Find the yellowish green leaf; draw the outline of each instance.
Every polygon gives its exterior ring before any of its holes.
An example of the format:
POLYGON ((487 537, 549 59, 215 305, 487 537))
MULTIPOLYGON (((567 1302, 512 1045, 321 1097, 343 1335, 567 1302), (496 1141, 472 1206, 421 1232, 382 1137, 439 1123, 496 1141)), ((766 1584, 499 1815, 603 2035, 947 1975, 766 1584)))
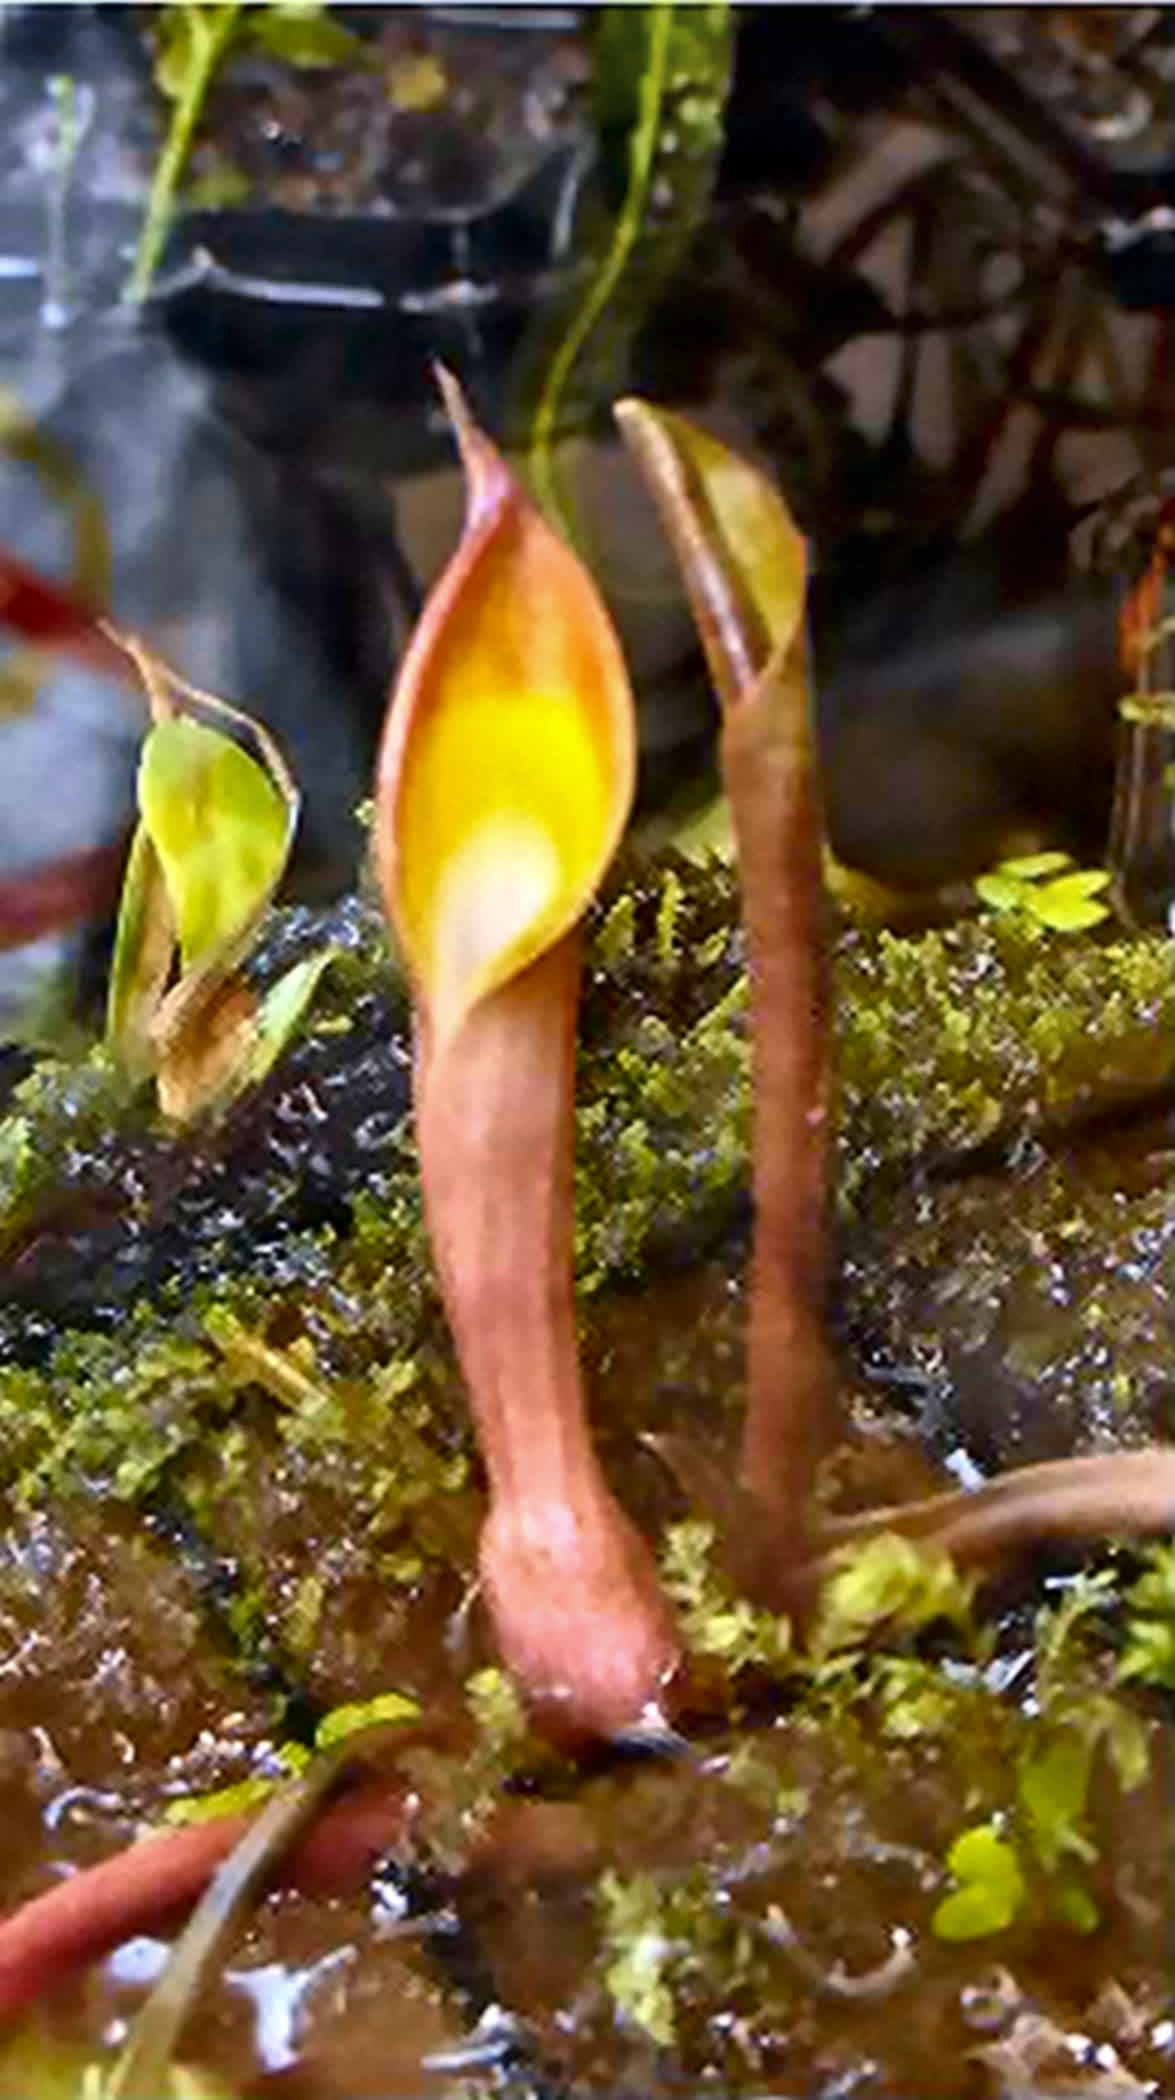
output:
POLYGON ((138 786, 141 816, 161 864, 175 918, 184 970, 233 945, 269 901, 286 865, 291 833, 290 814, 282 797, 261 766, 229 738, 187 717, 175 716, 155 723, 144 742, 138 786))
POLYGON ((1162 730, 1175 730, 1175 694, 1168 692, 1129 695, 1119 703, 1119 713, 1122 720, 1136 726, 1156 728, 1162 730))
POLYGON ((1023 881, 1033 881, 1048 875, 1058 874, 1072 865, 1071 855, 1059 850, 1044 850, 1039 852, 1001 860, 996 873, 1023 881))
POLYGON ((965 1626, 969 1621, 975 1581, 960 1574, 949 1555, 937 1546, 908 1539, 896 1533, 884 1533, 842 1551, 824 1585, 812 1644, 816 1653, 825 1655, 857 1646, 881 1629, 909 1634, 940 1619, 965 1626))
POLYGON ((1095 1930, 1100 1921, 1100 1914, 1097 1904, 1090 1891, 1080 1882, 1071 1879, 1056 1884, 1050 1893, 1051 1908, 1061 1923, 1071 1930, 1085 1935, 1095 1930))
POLYGON ((1027 901, 1032 915, 1042 924, 1059 931, 1083 930, 1104 921, 1109 915, 1109 907, 1097 900, 1097 893, 1106 888, 1111 880, 1109 874, 1102 870, 1079 870, 1029 890, 1027 901))
POLYGON ((980 901, 994 911, 1004 912, 1022 909, 1029 894, 1028 885, 1020 879, 1004 872, 996 872, 977 876, 974 885, 976 894, 980 901))
POLYGON ((306 69, 337 67, 368 69, 379 62, 372 45, 331 18, 323 5, 296 7, 271 4, 246 8, 243 27, 249 42, 287 64, 306 69))
POLYGON ((180 1797, 167 1803, 162 1822, 171 1827, 187 1827, 217 1820, 222 1817, 250 1811, 268 1799, 280 1780, 258 1775, 203 1795, 180 1797))
POLYGON ((316 1730, 315 1743, 319 1751, 326 1751, 361 1730, 397 1723, 407 1723, 419 1718, 420 1708, 417 1702, 406 1695, 391 1690, 369 1700, 342 1705, 326 1715, 316 1730))
POLYGON ((1097 1857, 1096 1848, 1082 1827, 1087 1805, 1094 1744, 1079 1730, 1067 1729, 1057 1735, 1023 1765, 1018 1782, 1019 1801, 1026 1817, 1034 1851, 1046 1869, 1053 1869, 1064 1856, 1072 1856, 1088 1863, 1097 1857))
POLYGON ((801 630, 807 582, 807 549, 781 496, 759 469, 686 419, 631 398, 617 403, 615 415, 658 507, 665 529, 676 551, 717 692, 724 706, 729 708, 753 686, 771 659, 781 660, 801 630))
POLYGON ((338 950, 327 948, 291 967, 267 991, 258 1009, 253 1031, 249 1073, 250 1082, 257 1083, 268 1074, 296 1032, 313 998, 322 975, 337 955, 338 950))
POLYGON ((959 1942, 1004 1932, 1020 1912, 1027 1891, 1015 1848, 992 1826, 979 1826, 961 1834, 949 1851, 947 1863, 959 1886, 938 1905, 932 1917, 932 1929, 938 1939, 959 1942))
POLYGON ((125 1069, 136 1075, 150 1071, 155 1059, 151 1031, 173 964, 176 941, 174 916, 162 867, 145 825, 140 821, 135 832, 123 882, 107 1000, 106 1043, 125 1069))

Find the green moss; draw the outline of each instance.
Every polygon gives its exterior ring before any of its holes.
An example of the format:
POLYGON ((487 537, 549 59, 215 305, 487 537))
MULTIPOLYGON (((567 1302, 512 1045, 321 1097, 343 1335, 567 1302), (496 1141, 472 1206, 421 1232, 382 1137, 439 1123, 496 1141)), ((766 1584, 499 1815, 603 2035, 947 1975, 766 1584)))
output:
POLYGON ((1163 1020, 1175 1003, 1175 942, 1165 939, 1057 941, 1032 924, 998 920, 963 924, 912 938, 851 932, 839 944, 834 977, 841 1112, 841 1182, 854 1189, 872 1172, 923 1155, 943 1157, 971 1150, 996 1136, 1076 1123, 1159 1090, 1175 1078, 1175 1039, 1163 1020))
POLYGON ((753 1606, 747 1599, 736 1596, 714 1563, 715 1534, 712 1525, 694 1520, 670 1526, 663 1541, 660 1563, 663 1586, 677 1613, 683 1639, 691 1655, 719 1661, 731 1677, 748 1668, 785 1669, 794 1662, 789 1621, 753 1606))
POLYGON ((104 1048, 96 1046, 74 1061, 44 1056, 13 1091, 0 1124, 0 1252, 9 1246, 37 1202, 54 1192, 70 1159, 82 1159, 114 1132, 133 1129, 142 1122, 144 1110, 137 1103, 136 1091, 114 1067, 104 1048))

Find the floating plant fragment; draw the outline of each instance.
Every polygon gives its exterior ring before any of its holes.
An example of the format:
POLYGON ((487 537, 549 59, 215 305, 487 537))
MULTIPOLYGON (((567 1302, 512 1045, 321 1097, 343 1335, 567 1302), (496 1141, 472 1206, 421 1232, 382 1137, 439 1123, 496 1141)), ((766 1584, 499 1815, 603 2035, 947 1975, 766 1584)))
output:
POLYGON ((1075 868, 1069 855, 1059 851, 1044 851, 1002 862, 994 871, 978 877, 973 885, 980 902, 993 911, 1019 913, 1036 924, 1057 931, 1079 931, 1103 922, 1110 916, 1110 907, 1098 898, 1110 886, 1111 876, 1108 870, 1075 868))
MULTIPOLYGON (((617 419, 649 486, 675 551, 723 713, 722 768, 734 824, 750 976, 754 1121, 752 1156, 755 1226, 748 1338, 748 1405, 741 1460, 741 1481, 768 1521, 746 1551, 747 1580, 758 1590, 784 1596, 830 1572, 830 1555, 803 1566, 805 1537, 830 1544, 889 1530, 920 1536, 972 1564, 1043 1538, 1168 1531, 1175 1516, 1175 1446, 1021 1468, 979 1490, 863 1516, 816 1523, 811 1490, 832 1387, 822 1328, 826 1256, 825 1151, 828 1088, 821 896, 821 832, 803 620, 806 567, 802 542, 782 501, 756 469, 681 418, 630 399, 617 404, 617 419)), ((1056 877, 1044 912, 1067 923, 1088 922, 1102 880, 1080 874, 1078 894, 1055 894, 1070 878, 1056 877)))

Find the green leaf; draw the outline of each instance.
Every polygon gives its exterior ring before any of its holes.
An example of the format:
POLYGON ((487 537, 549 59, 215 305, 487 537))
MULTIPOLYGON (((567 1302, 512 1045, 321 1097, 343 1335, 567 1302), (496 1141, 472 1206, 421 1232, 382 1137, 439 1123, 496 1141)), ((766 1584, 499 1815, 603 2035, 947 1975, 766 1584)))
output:
POLYGON ((1029 894, 1027 885, 1023 881, 1003 873, 991 873, 977 877, 974 884, 976 894, 982 903, 994 910, 1004 912, 1022 909, 1029 894))
POLYGON ((248 1070, 248 1083, 257 1083, 268 1074, 294 1035, 312 1000, 321 976, 338 954, 339 950, 327 948, 305 959, 283 974, 267 991, 256 1017, 254 1044, 248 1070))
POLYGON ((625 1880, 609 1868, 600 1878, 597 1895, 605 1937, 611 1957, 605 1971, 605 1984, 619 2013, 662 2047, 671 2047, 675 2039, 675 2003, 668 1974, 672 1949, 662 1892, 652 1875, 638 1874, 625 1880))
POLYGON ((1147 1613, 1168 1614, 1175 1620, 1175 1543, 1153 1545, 1146 1554, 1144 1571, 1127 1593, 1126 1601, 1130 1609, 1147 1613))
POLYGON ((466 1701, 480 1736, 490 1749, 497 1754, 523 1741, 528 1733, 526 1712, 514 1683, 501 1669, 486 1667, 473 1674, 466 1685, 466 1701))
POLYGON ((316 1749, 324 1751, 361 1730, 396 1723, 406 1723, 419 1718, 420 1708, 417 1702, 406 1695, 392 1691, 377 1696, 367 1701, 346 1704, 329 1712, 318 1726, 315 1736, 316 1749))
MULTIPOLYGON (((1102 1739, 1118 1782, 1124 1791, 1132 1791, 1144 1782, 1150 1771, 1150 1743, 1147 1725, 1141 1716, 1120 1701, 1108 1696, 1105 1700, 1102 1739)), ((1169 1684, 1175 1690, 1175 1667, 1169 1684)))
POLYGON ((1035 853, 1000 861, 996 873, 1000 876, 1031 882, 1046 875, 1057 874, 1073 865, 1070 854, 1057 850, 1045 850, 1035 853))
POLYGON ((1126 1642, 1119 1662, 1117 1674, 1120 1682, 1136 1681, 1175 1691, 1175 1621, 1138 1617, 1130 1622, 1126 1642))
POLYGON ((1105 870, 1079 870, 1027 892, 1026 899, 1027 907, 1038 922, 1055 930, 1068 931, 1082 930, 1104 921, 1109 915, 1109 907, 1096 901, 1096 894, 1107 887, 1111 878, 1105 870))
POLYGON ((717 1658, 733 1675, 746 1668, 786 1667, 791 1659, 791 1623, 734 1595, 713 1562, 714 1528, 705 1522, 693 1520, 667 1527, 660 1565, 666 1592, 676 1608, 686 1645, 692 1653, 717 1658))
POLYGON ((283 799, 261 766, 227 737, 183 716, 156 721, 145 740, 139 768, 138 793, 143 820, 160 860, 177 927, 184 970, 233 946, 269 901, 284 869, 290 845, 291 820, 283 799))
POLYGON ((123 882, 107 1000, 106 1043, 121 1064, 133 1076, 147 1072, 155 1061, 150 1031, 170 975, 176 944, 174 915, 160 862, 145 825, 141 821, 135 832, 123 882))
POLYGON ((932 1931, 941 1940, 964 1941, 1002 1932, 1017 1918, 1027 1891, 1015 1849, 990 1825, 967 1830, 952 1844, 947 1863, 959 1886, 938 1905, 932 1917, 932 1931))
POLYGON ((1027 1762, 1021 1770, 1018 1787, 1020 1803, 1024 1810, 1034 1851, 1046 1870, 1054 1869, 1064 1856, 1073 1856, 1089 1863, 1097 1857, 1097 1848, 1080 1827, 1086 1812, 1094 1742, 1085 1734, 1075 1729, 1063 1731, 1027 1762))
POLYGON ((183 1796, 169 1802, 164 1810, 163 1822, 170 1827, 186 1827, 201 1824, 253 1809, 269 1798, 280 1781, 275 1777, 257 1775, 203 1795, 183 1796))
POLYGON ((1124 722, 1139 726, 1175 730, 1175 695, 1168 692, 1145 694, 1134 694, 1119 702, 1119 715, 1124 722))
POLYGON ((1047 1708, 1063 1689, 1063 1672, 1080 1652, 1082 1638, 1091 1623, 1106 1611, 1116 1598, 1117 1579, 1112 1570, 1104 1569, 1094 1572, 1082 1571, 1073 1578, 1056 1604, 1042 1607, 1036 1616, 1034 1628, 1038 1689, 1042 1704, 1047 1708))
POLYGON ((1073 1931, 1086 1934, 1095 1930, 1101 1918, 1097 1904, 1089 1890, 1081 1882, 1068 1880, 1055 1885, 1050 1897, 1051 1908, 1060 1921, 1073 1931))
POLYGON ((156 86, 171 101, 178 102, 183 97, 194 69, 202 60, 209 32, 199 6, 180 4, 159 8, 156 32, 156 54, 153 75, 156 86))
POLYGON ((280 1745, 273 1756, 279 1770, 271 1776, 260 1772, 234 1784, 204 1794, 178 1797, 167 1803, 161 1820, 166 1826, 181 1827, 202 1824, 226 1816, 250 1811, 265 1802, 280 1784, 304 1771, 312 1755, 303 1744, 291 1741, 280 1745))
POLYGON ((249 7, 241 25, 250 43, 289 65, 305 68, 352 67, 370 69, 379 62, 370 44, 328 16, 319 0, 308 6, 273 5, 249 7))
POLYGON ((960 1575, 949 1555, 933 1545, 911 1541, 897 1534, 885 1533, 837 1554, 835 1567, 824 1584, 812 1646, 821 1655, 857 1646, 883 1626, 891 1631, 912 1632, 941 1619, 968 1625, 975 1581, 960 1575))

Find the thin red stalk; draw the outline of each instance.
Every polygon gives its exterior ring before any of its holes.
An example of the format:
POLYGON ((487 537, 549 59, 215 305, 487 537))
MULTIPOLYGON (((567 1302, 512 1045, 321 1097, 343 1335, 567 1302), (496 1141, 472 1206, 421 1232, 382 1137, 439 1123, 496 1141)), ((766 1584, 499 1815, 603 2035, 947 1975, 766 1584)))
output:
POLYGON ((37 647, 61 649, 98 671, 125 681, 127 668, 124 654, 101 628, 99 611, 78 601, 62 586, 45 578, 8 551, 0 547, 0 623, 37 647))
POLYGON ((570 935, 465 1016, 450 1040, 423 1054, 417 1071, 418 1139, 426 1217, 490 1483, 491 1507, 480 1550, 482 1581, 504 1659, 551 1730, 565 1736, 615 1734, 662 1701, 676 1662, 676 1646, 649 1551, 611 1496, 593 1451, 578 1358, 573 1268, 574 1057, 579 960, 577 936, 570 935))
POLYGON ((825 1206, 828 1037, 819 820, 811 760, 803 641, 800 637, 781 666, 729 710, 723 726, 722 763, 736 837, 750 985, 754 1119, 752 1160, 755 1227, 749 1309, 748 1400, 740 1467, 743 1483, 762 1504, 797 1530, 801 1528, 828 1416, 830 1373, 823 1333, 826 1248, 825 1206))
POLYGON ((736 840, 751 999, 754 1234, 748 1334, 748 1406, 740 1464, 741 1482, 798 1544, 828 1413, 831 1380, 823 1338, 828 1030, 822 919, 821 834, 802 618, 803 548, 784 512, 745 466, 731 460, 742 480, 737 502, 706 479, 705 459, 689 426, 635 402, 618 403, 616 417, 647 482, 675 551, 723 715, 721 758, 736 840), (761 573, 766 556, 778 567, 761 573))
MULTIPOLYGON (((1035 1543, 1092 1541, 1117 1536, 1142 1536, 1175 1531, 1175 1447, 1160 1445, 1137 1451, 1102 1454, 1024 1466, 973 1491, 950 1492, 909 1505, 898 1505, 824 1523, 821 1541, 832 1550, 887 1530, 935 1543, 962 1564, 981 1564, 1035 1543)), ((825 1571, 827 1559, 810 1569, 813 1578, 825 1571)))

